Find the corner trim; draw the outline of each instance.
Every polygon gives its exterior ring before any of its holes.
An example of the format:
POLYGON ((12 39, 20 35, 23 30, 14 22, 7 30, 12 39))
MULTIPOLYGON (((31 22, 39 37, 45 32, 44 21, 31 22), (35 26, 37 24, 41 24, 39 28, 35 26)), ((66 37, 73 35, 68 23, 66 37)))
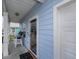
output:
POLYGON ((53 7, 53 21, 54 25, 53 23, 54 28, 53 32, 54 36, 53 35, 54 39, 53 37, 54 41, 54 59, 61 59, 60 56, 60 47, 59 43, 60 39, 59 41, 56 37, 57 37, 57 21, 58 21, 57 17, 59 13, 58 12, 58 8, 59 8, 68 4, 69 3, 75 2, 77 0, 63 0, 63 1, 59 3, 53 7), (57 45, 57 43, 58 43, 58 44, 57 45))

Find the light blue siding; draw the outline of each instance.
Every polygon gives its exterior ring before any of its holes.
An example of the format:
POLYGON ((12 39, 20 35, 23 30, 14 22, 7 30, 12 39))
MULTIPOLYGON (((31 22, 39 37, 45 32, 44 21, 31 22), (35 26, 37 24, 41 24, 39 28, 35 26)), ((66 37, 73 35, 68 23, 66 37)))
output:
MULTIPOLYGON (((43 4, 38 4, 31 9, 31 10, 27 15, 27 17, 26 15, 22 21, 22 23, 24 23, 28 25, 29 24, 27 24, 29 19, 35 15, 38 15, 39 21, 39 26, 38 24, 39 28, 38 31, 39 29, 38 33, 39 31, 38 42, 38 53, 39 51, 38 56, 39 56, 38 59, 53 59, 54 58, 53 53, 53 6, 63 0, 46 0, 48 1, 43 4)), ((25 44, 27 47, 28 44, 25 40, 25 44)), ((26 30, 30 30, 28 28, 30 27, 27 26, 26 30)), ((26 36, 29 36, 27 34, 26 32, 26 36)), ((27 37, 26 38, 27 40, 27 37)))

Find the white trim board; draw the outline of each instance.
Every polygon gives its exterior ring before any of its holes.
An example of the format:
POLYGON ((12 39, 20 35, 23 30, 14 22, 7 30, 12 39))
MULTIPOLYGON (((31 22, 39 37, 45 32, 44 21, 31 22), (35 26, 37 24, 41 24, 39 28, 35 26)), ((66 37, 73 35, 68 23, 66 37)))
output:
MULTIPOLYGON (((34 20, 35 18, 36 20, 37 28, 36 26, 37 30, 37 40, 36 38, 37 42, 37 58, 39 58, 39 54, 38 49, 39 51, 38 47, 39 43, 38 45, 38 38, 39 34, 38 36, 39 32, 39 22, 38 15, 36 15, 34 16, 28 20, 28 25, 29 29, 28 30, 28 34, 30 35, 30 21, 34 20)), ((30 45, 29 48, 27 49, 30 49, 30 45)), ((30 38, 30 36, 28 37, 30 38)))
POLYGON ((53 35, 54 33, 54 59, 61 59, 60 56, 60 40, 57 39, 57 33, 58 35, 57 30, 57 28, 58 24, 57 26, 58 19, 57 19, 59 14, 60 14, 58 11, 59 8, 67 6, 72 3, 76 1, 77 0, 63 0, 62 2, 58 4, 53 7, 53 21, 54 25, 53 23, 54 29, 53 33, 54 31, 53 35))

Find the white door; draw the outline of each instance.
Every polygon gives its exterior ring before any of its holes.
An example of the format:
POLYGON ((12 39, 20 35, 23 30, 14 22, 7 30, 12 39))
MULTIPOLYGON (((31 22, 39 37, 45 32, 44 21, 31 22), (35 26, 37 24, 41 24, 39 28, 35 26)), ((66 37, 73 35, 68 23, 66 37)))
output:
POLYGON ((57 30, 58 34, 57 32, 57 39, 58 39, 60 43, 59 44, 60 47, 59 48, 60 52, 59 50, 60 58, 58 59, 76 59, 76 6, 75 2, 71 2, 73 3, 69 3, 65 5, 58 8, 58 16, 57 16, 58 18, 57 23, 57 28, 58 26, 57 30))

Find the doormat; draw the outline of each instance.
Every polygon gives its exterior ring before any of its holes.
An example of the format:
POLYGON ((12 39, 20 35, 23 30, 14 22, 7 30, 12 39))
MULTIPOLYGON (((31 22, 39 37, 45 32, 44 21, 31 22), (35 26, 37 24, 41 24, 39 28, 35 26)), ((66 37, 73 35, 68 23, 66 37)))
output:
POLYGON ((28 52, 20 55, 20 59, 33 59, 30 53, 28 52))

